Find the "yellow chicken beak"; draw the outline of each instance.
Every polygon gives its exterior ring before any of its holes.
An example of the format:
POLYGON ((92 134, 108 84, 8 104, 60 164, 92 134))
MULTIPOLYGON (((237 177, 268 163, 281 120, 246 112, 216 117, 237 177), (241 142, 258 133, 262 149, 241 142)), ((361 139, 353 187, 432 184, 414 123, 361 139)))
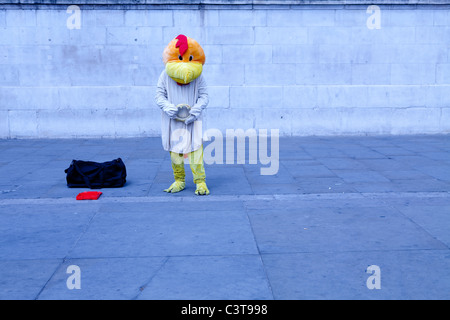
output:
POLYGON ((175 81, 181 84, 185 84, 189 83, 197 78, 201 75, 202 71, 202 64, 197 62, 167 62, 165 68, 166 72, 169 76, 171 78, 175 81))

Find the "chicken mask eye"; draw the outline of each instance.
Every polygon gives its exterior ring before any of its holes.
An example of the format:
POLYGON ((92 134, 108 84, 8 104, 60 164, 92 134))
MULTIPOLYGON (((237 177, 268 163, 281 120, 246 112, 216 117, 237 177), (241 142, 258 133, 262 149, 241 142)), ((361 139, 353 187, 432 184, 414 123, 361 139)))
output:
POLYGON ((192 61, 193 60, 193 56, 192 55, 189 57, 189 61, 192 61))
POLYGON ((178 58, 180 59, 178 60, 183 60, 183 58, 180 54, 178 58))

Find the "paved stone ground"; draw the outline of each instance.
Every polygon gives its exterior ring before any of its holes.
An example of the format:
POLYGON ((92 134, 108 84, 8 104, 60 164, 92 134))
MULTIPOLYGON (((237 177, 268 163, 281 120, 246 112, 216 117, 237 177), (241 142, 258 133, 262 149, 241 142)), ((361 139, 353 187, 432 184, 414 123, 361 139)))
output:
POLYGON ((159 138, 103 140, 0 140, 0 299, 450 299, 450 135, 432 136, 332 137, 280 138, 280 169, 276 175, 261 176, 261 164, 214 164, 206 166, 207 182, 212 195, 205 197, 195 196, 192 178, 187 165, 187 189, 177 195, 162 192, 173 180, 168 154, 162 150, 159 138), (98 201, 75 201, 76 195, 85 189, 67 189, 64 171, 73 159, 107 161, 121 156, 127 166, 128 180, 124 188, 102 189, 103 194, 98 201), (79 266, 81 289, 68 290, 66 281, 72 275, 66 272, 69 265, 79 266), (377 276, 382 288, 369 290, 367 279, 377 276), (380 273, 365 272, 372 265, 379 266, 380 273))

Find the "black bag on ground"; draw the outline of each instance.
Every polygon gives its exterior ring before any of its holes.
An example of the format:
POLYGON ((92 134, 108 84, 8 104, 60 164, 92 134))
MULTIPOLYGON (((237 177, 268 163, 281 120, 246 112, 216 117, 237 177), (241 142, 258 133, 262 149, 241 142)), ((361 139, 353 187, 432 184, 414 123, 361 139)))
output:
POLYGON ((88 187, 92 189, 122 187, 126 181, 126 168, 121 158, 110 161, 101 163, 91 161, 73 160, 70 167, 65 170, 67 183, 68 187, 72 188, 81 187, 88 187))

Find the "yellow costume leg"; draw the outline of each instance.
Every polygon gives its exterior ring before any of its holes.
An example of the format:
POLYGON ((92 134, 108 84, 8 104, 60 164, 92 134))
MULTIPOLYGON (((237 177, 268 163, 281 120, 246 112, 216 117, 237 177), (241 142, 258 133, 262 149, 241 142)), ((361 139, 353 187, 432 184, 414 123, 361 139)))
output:
POLYGON ((193 179, 196 186, 195 194, 200 195, 207 195, 210 193, 207 187, 205 180, 206 176, 205 171, 203 160, 203 147, 200 147, 199 149, 188 154, 190 166, 193 174, 193 179))
POLYGON ((172 166, 174 175, 175 181, 169 188, 164 190, 166 192, 170 193, 174 193, 182 191, 185 187, 185 176, 184 163, 183 154, 173 153, 175 152, 170 152, 172 166))

